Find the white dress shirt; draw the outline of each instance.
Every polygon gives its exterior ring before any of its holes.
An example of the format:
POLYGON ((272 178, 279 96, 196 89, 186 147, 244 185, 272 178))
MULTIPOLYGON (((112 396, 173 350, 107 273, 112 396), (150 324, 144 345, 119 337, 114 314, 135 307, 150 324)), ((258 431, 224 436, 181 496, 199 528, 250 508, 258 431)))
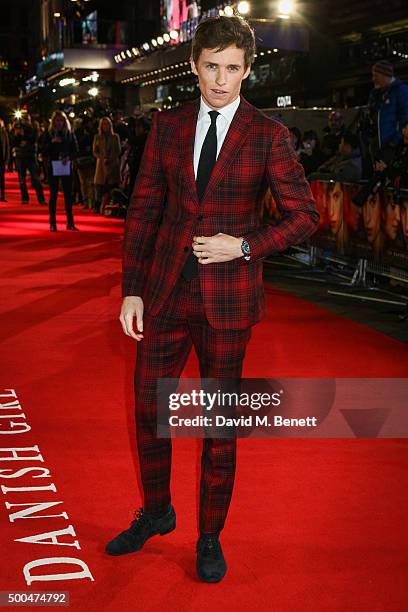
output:
MULTIPOLYGON (((201 103, 196 126, 194 149, 194 173, 196 178, 201 149, 206 135, 211 124, 211 119, 208 111, 214 110, 205 103, 201 95, 201 103)), ((220 109, 216 109, 220 113, 216 120, 217 138, 217 159, 218 156, 234 115, 240 103, 240 95, 231 103, 220 109)))

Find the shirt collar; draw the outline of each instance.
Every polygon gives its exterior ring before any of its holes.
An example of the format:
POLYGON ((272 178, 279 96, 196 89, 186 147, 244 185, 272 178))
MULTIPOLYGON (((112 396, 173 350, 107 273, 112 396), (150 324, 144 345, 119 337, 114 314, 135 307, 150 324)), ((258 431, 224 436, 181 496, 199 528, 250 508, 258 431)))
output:
MULTIPOLYGON (((217 109, 220 114, 226 119, 228 123, 231 123, 237 109, 238 109, 240 102, 240 95, 238 95, 236 99, 232 102, 225 106, 220 109, 217 109)), ((200 109, 198 119, 199 120, 206 116, 209 111, 214 110, 206 104, 202 96, 201 95, 200 102, 200 109)))

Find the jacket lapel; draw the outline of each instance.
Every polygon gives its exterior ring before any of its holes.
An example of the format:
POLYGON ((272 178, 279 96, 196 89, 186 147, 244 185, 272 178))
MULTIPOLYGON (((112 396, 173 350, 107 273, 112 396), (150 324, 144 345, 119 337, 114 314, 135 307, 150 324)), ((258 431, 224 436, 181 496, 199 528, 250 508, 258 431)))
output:
POLYGON ((220 182, 231 164, 244 143, 249 133, 249 127, 252 123, 252 107, 241 95, 241 102, 236 112, 230 125, 219 154, 201 203, 204 204, 207 197, 216 187, 220 182))
POLYGON ((180 144, 182 152, 182 165, 185 172, 184 179, 191 192, 191 194, 198 205, 199 201, 196 189, 196 184, 194 172, 194 144, 197 119, 200 106, 200 97, 191 103, 186 105, 184 114, 182 120, 181 135, 180 144))
POLYGON ((202 206, 209 193, 218 185, 227 169, 234 159, 244 143, 249 133, 248 127, 251 125, 251 119, 253 111, 251 106, 241 95, 241 101, 231 123, 219 154, 204 195, 200 204, 197 193, 194 172, 194 144, 197 119, 200 106, 200 98, 196 99, 191 104, 185 106, 185 113, 182 119, 181 139, 182 155, 182 161, 185 172, 185 180, 195 201, 202 206))

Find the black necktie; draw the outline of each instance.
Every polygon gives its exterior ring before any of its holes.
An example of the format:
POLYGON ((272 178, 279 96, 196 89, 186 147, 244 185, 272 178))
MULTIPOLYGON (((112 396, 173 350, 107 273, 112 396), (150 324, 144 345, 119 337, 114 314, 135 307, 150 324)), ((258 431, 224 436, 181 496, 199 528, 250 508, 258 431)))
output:
MULTIPOLYGON (((211 119, 211 124, 206 135, 202 146, 197 170, 196 181, 197 194, 200 202, 210 179, 212 171, 216 161, 217 151, 217 141, 216 122, 219 112, 213 110, 208 113, 211 119)), ((198 260, 191 250, 182 271, 182 275, 186 280, 190 280, 198 275, 198 260)))

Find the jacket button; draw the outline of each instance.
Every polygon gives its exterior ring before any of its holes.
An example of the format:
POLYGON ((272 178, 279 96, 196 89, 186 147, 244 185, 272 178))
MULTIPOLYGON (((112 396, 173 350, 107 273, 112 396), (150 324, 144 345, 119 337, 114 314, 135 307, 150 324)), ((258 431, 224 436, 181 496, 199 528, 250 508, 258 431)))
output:
POLYGON ((189 251, 189 247, 187 246, 184 247, 184 252, 188 252, 189 251))
POLYGON ((203 219, 203 215, 199 215, 197 219, 199 220, 197 221, 202 221, 203 219))

